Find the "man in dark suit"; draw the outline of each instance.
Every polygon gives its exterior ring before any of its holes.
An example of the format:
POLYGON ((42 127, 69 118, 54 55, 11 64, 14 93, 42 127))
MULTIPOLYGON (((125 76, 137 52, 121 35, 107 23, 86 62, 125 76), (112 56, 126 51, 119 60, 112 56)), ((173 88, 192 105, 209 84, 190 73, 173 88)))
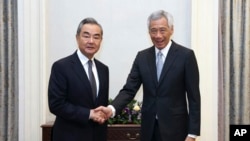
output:
POLYGON ((55 62, 52 67, 48 89, 49 110, 56 116, 52 132, 52 141, 107 141, 107 125, 104 119, 105 114, 101 112, 96 112, 92 110, 99 106, 107 106, 109 97, 108 93, 109 89, 109 71, 108 67, 93 57, 94 55, 99 49, 101 44, 103 33, 101 25, 93 18, 86 18, 79 23, 76 35, 76 40, 78 44, 78 49, 71 55, 55 62))
POLYGON ((128 76, 126 83, 109 107, 100 107, 95 110, 105 112, 108 117, 113 116, 117 113, 120 113, 123 108, 134 98, 141 84, 143 85, 143 102, 141 112, 142 112, 141 135, 141 141, 195 141, 196 137, 200 135, 200 101, 199 78, 199 74, 198 67, 195 55, 192 50, 178 44, 171 39, 174 29, 172 15, 167 12, 160 10, 151 14, 148 19, 148 28, 151 39, 154 45, 151 47, 141 51, 137 55, 133 63, 132 68, 128 76), (158 57, 159 52, 161 52, 159 58, 158 57), (159 70, 159 79, 157 76, 159 70))

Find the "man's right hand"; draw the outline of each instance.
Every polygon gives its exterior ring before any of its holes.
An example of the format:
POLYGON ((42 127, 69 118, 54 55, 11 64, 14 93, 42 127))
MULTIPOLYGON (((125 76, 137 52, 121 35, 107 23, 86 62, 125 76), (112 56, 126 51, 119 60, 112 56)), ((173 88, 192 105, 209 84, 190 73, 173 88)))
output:
POLYGON ((101 111, 95 111, 95 109, 91 109, 90 112, 90 119, 92 119, 92 120, 101 124, 103 124, 107 119, 106 114, 101 111))
POLYGON ((95 109, 93 110, 96 112, 103 112, 106 116, 105 115, 106 119, 106 120, 112 116, 113 114, 112 109, 109 107, 100 106, 95 109))

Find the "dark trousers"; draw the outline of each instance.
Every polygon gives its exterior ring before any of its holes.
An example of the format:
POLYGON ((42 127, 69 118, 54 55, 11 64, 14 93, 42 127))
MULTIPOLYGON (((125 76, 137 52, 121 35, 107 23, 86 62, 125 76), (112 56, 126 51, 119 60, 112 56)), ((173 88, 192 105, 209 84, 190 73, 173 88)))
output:
POLYGON ((155 121, 154 127, 154 131, 151 141, 162 141, 160 132, 157 118, 155 121))

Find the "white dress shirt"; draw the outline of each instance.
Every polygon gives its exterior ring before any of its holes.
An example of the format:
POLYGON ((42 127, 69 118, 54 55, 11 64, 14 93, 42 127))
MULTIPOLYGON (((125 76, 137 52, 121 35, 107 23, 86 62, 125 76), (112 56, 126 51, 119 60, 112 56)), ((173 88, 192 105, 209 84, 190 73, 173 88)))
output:
MULTIPOLYGON (((83 66, 88 77, 89 77, 88 70, 88 61, 89 59, 81 53, 81 52, 78 48, 77 53, 79 60, 80 58, 81 63, 83 66)), ((96 66, 94 60, 94 58, 90 59, 92 60, 92 70, 95 78, 97 89, 97 95, 98 97, 99 87, 99 80, 96 66)))

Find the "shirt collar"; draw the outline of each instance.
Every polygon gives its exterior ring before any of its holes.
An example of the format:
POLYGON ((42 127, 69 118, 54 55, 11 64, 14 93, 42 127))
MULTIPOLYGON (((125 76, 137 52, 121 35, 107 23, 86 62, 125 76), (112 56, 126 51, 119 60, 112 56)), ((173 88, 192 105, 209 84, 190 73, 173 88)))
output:
MULTIPOLYGON (((84 64, 88 63, 88 59, 89 60, 85 55, 84 56, 78 48, 77 50, 77 54, 79 58, 82 63, 83 64, 84 64)), ((93 57, 91 60, 93 61, 93 57)))
POLYGON ((170 48, 171 44, 172 46, 172 41, 170 40, 168 44, 167 44, 165 48, 164 46, 164 48, 160 50, 156 47, 155 46, 155 50, 156 56, 159 51, 161 51, 164 57, 166 57, 170 48))

